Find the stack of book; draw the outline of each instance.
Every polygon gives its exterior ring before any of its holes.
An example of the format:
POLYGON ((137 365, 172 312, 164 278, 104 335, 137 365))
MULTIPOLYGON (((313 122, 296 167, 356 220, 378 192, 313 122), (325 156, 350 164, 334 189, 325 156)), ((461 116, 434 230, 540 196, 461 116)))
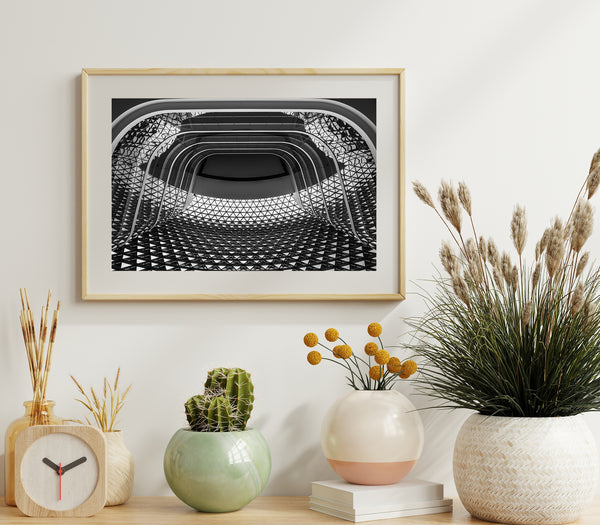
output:
POLYGON ((452 499, 444 498, 443 484, 413 479, 404 480, 392 485, 372 486, 352 484, 342 480, 312 482, 312 493, 310 497, 310 509, 355 522, 419 515, 450 512, 452 508, 452 499))

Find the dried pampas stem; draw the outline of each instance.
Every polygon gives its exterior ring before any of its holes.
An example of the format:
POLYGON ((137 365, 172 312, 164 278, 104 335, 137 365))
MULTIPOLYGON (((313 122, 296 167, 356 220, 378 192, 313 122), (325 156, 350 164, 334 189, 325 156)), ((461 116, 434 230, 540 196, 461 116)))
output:
POLYGON ((586 266, 589 261, 590 254, 589 252, 585 252, 580 259, 577 265, 575 276, 576 278, 580 276, 583 272, 586 266))
POLYGON ((460 202, 470 218, 472 214, 472 205, 470 192, 465 182, 459 182, 458 187, 458 197, 460 202))
POLYGON ((488 241, 488 258, 492 266, 496 266, 499 261, 499 253, 495 243, 493 239, 491 237, 488 241))
POLYGON ((463 279, 459 275, 455 275, 452 280, 453 287, 454 291, 459 298, 470 308, 470 301, 467 286, 463 279))
POLYGON ((445 181, 442 181, 438 194, 438 196, 442 210, 447 219, 460 235, 462 226, 461 221, 461 210, 458 197, 455 190, 451 184, 445 181))
POLYGON ((517 205, 514 210, 511 225, 511 238, 520 258, 525 246, 527 234, 525 208, 517 205))
POLYGON ((532 308, 532 301, 528 301, 523 308, 521 320, 522 322, 522 329, 524 330, 529 324, 531 316, 532 308))
POLYGON ((563 235, 563 229, 561 221, 559 219, 555 219, 554 226, 549 230, 548 241, 545 258, 547 271, 551 280, 559 267, 564 254, 565 249, 563 235))
POLYGON ((417 181, 413 181, 413 189, 418 198, 427 205, 435 209, 435 204, 431 196, 428 191, 423 184, 417 181))
POLYGON ((571 300, 571 314, 574 315, 581 309, 584 303, 584 287, 582 282, 578 282, 573 292, 571 300))
POLYGON ((576 205, 572 220, 573 227, 571 235, 571 249, 577 253, 581 250, 583 246, 588 239, 592 232, 593 226, 593 211, 591 206, 588 201, 581 201, 576 205))
POLYGON ((448 274, 452 277, 459 274, 459 264, 456 258, 456 256, 449 243, 443 241, 439 254, 442 265, 448 274))

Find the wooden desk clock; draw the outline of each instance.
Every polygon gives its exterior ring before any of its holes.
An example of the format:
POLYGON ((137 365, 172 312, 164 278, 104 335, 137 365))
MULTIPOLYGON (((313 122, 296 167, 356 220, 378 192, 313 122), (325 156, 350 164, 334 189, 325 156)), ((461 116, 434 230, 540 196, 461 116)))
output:
POLYGON ((15 443, 15 498, 17 506, 24 514, 34 517, 84 517, 93 515, 103 508, 106 499, 107 479, 106 440, 102 433, 91 426, 75 425, 43 425, 29 427, 20 433, 15 443))

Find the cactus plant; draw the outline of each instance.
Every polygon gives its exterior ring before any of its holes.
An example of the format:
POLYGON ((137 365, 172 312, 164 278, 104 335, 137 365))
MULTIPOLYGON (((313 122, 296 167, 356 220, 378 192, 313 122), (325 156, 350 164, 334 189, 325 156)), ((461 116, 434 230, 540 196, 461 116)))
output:
POLYGON ((248 372, 239 368, 217 368, 208 372, 204 394, 190 397, 185 404, 185 413, 191 430, 202 432, 220 432, 245 430, 253 405, 254 396, 252 383, 248 372))

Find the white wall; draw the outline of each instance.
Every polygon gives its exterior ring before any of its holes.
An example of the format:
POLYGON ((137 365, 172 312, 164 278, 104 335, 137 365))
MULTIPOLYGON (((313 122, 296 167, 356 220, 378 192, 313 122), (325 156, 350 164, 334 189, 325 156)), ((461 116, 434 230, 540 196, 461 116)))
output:
MULTIPOLYGON (((527 205, 533 240, 554 213, 567 214, 594 151, 600 146, 600 70, 598 66, 600 3, 592 1, 380 0, 224 1, 104 0, 3 0, 0 4, 1 95, 3 102, 0 127, 2 256, 0 286, 0 432, 22 412, 21 402, 30 396, 25 355, 18 322, 18 287, 26 286, 39 306, 49 286, 62 301, 60 326, 49 391, 61 416, 81 417, 69 373, 90 385, 121 367, 123 379, 135 385, 121 419, 127 442, 137 461, 136 495, 169 495, 162 473, 162 454, 171 435, 184 421, 182 401, 200 389, 207 369, 219 365, 239 365, 252 371, 257 395, 252 424, 261 429, 272 447, 273 473, 266 495, 308 494, 310 481, 332 476, 319 450, 319 424, 329 403, 344 391, 344 379, 337 369, 308 367, 301 339, 306 330, 320 331, 335 325, 352 341, 362 344, 364 325, 373 320, 383 320, 388 343, 405 329, 401 319, 421 312, 421 300, 412 293, 404 303, 86 303, 79 300, 80 174, 79 74, 82 67, 406 67, 406 180, 418 179, 433 189, 442 177, 470 183, 480 231, 508 241, 508 224, 515 201, 527 205)), ((407 272, 409 292, 417 290, 413 281, 430 277, 444 233, 431 213, 410 194, 407 199, 407 272)), ((465 413, 425 411, 426 449, 414 474, 446 482, 451 493, 451 453, 453 441, 465 413)), ((600 419, 589 416, 596 435, 600 440, 600 419)), ((597 235, 593 241, 596 255, 600 246, 597 235)))

